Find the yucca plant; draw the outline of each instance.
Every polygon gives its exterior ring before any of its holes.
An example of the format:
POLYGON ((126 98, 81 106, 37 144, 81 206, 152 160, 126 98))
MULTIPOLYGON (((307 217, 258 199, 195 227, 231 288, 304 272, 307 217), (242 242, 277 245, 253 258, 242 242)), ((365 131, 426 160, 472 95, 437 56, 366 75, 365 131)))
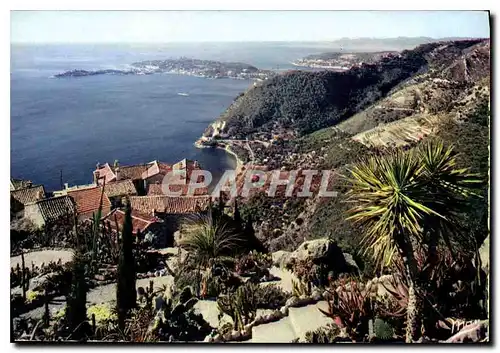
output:
POLYGON ((407 316, 406 342, 414 342, 420 334, 422 300, 418 280, 419 272, 414 253, 415 247, 424 244, 432 238, 431 249, 442 239, 448 244, 452 243, 450 237, 456 233, 449 233, 454 224, 454 215, 472 193, 468 191, 467 186, 477 185, 480 181, 464 169, 457 169, 452 147, 445 149, 442 143, 431 143, 422 148, 406 151, 397 151, 385 156, 371 157, 351 168, 349 180, 351 187, 348 193, 350 201, 357 204, 349 210, 349 219, 366 225, 366 233, 362 241, 365 251, 372 255, 380 267, 390 266, 397 253, 401 257, 408 283, 409 294, 407 316))
MULTIPOLYGON (((206 287, 207 278, 202 278, 201 273, 215 265, 231 259, 243 242, 242 236, 229 226, 226 222, 222 220, 222 216, 214 216, 210 210, 207 215, 197 215, 187 219, 181 226, 181 230, 182 238, 179 243, 179 246, 187 250, 193 260, 197 265, 198 283, 204 282, 206 287)), ((201 292, 201 286, 197 289, 201 292)))
POLYGON ((242 242, 242 236, 239 234, 220 218, 214 218, 211 213, 206 215, 198 215, 188 219, 183 224, 181 230, 182 234, 182 238, 179 243, 180 247, 184 248, 194 257, 201 268, 207 268, 219 260, 223 261, 227 257, 233 255, 242 242))

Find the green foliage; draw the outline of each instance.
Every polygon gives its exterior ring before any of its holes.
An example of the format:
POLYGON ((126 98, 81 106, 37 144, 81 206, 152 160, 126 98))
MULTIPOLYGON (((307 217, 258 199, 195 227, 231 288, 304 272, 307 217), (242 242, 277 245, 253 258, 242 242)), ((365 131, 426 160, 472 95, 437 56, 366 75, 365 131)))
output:
POLYGON ((72 274, 71 289, 66 301, 67 303, 65 314, 66 318, 66 322, 73 338, 73 339, 77 339, 81 338, 85 335, 87 327, 87 316, 86 301, 88 288, 85 275, 86 271, 86 262, 83 254, 81 248, 75 250, 72 262, 73 265, 72 270, 72 274))
POLYGON ((379 318, 375 319, 373 324, 374 332, 375 336, 380 339, 383 340, 389 340, 393 338, 394 336, 394 330, 393 328, 390 324, 379 318))
POLYGON ((261 309, 279 309, 286 304, 287 299, 291 297, 291 293, 285 292, 280 286, 273 284, 269 284, 267 285, 260 285, 257 289, 256 295, 257 297, 257 307, 261 309))
POLYGON ((329 324, 319 328, 313 331, 306 332, 305 337, 305 342, 308 343, 326 344, 331 343, 335 343, 337 338, 340 333, 340 329, 337 325, 333 324, 329 324))
MULTIPOLYGON (((401 249, 401 235, 422 243, 424 225, 433 219, 433 225, 448 230, 453 223, 452 216, 464 199, 471 195, 468 187, 481 182, 464 169, 456 168, 456 161, 452 148, 446 148, 440 143, 430 143, 419 149, 406 152, 399 151, 384 157, 370 157, 366 161, 355 166, 350 170, 352 187, 349 193, 351 200, 358 203, 348 211, 352 214, 347 219, 364 224, 367 229, 362 243, 366 250, 371 252, 379 265, 383 267, 391 264, 398 246, 403 252, 408 249, 401 249)), ((449 244, 447 233, 437 229, 432 229, 435 237, 442 237, 449 244)))
POLYGON ((309 297, 312 293, 312 287, 310 282, 305 282, 301 280, 296 281, 292 279, 292 295, 296 297, 306 296, 309 297))
POLYGON ((222 119, 228 121, 228 131, 231 136, 238 137, 244 137, 258 129, 260 133, 271 131, 275 125, 280 128, 296 130, 300 134, 305 134, 335 124, 359 111, 383 96, 392 88, 407 78, 424 68, 427 63, 424 55, 435 47, 431 46, 420 51, 408 51, 400 56, 389 58, 378 65, 363 65, 341 73, 328 71, 312 72, 294 71, 273 77, 262 84, 250 90, 240 98, 223 114, 222 119))
POLYGON ((118 278, 117 289, 117 308, 120 328, 123 330, 125 326, 125 320, 130 310, 136 307, 136 301, 137 297, 136 288, 136 283, 135 262, 133 254, 133 244, 134 240, 133 235, 130 201, 127 201, 121 241, 121 249, 118 266, 117 274, 118 278))
POLYGON ((228 295, 220 296, 217 300, 217 304, 220 312, 229 315, 233 320, 235 330, 242 330, 245 325, 253 321, 256 315, 258 304, 258 298, 256 294, 260 286, 249 282, 237 288, 235 293, 228 295))
POLYGON ((193 257, 200 268, 207 268, 215 261, 222 260, 227 257, 233 256, 242 244, 243 240, 240 234, 223 219, 222 216, 218 217, 211 214, 206 215, 199 215, 186 221, 182 226, 183 237, 179 245, 188 251, 193 257))

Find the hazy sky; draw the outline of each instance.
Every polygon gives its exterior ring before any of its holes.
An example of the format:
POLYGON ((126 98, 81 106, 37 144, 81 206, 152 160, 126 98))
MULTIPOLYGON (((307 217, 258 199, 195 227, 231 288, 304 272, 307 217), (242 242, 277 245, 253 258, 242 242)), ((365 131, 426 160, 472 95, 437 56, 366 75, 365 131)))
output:
POLYGON ((397 12, 377 11, 240 11, 57 11, 11 11, 11 42, 47 43, 54 42, 154 42, 229 41, 321 41, 337 39, 343 37, 373 37, 424 36, 436 38, 443 37, 489 37, 488 12, 459 11, 403 11, 397 12))

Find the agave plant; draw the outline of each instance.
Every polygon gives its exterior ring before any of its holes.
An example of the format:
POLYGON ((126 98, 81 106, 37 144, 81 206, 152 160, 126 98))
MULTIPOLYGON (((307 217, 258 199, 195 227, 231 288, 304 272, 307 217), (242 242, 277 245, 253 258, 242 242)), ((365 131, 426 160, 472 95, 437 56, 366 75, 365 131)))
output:
POLYGON ((362 288, 356 281, 348 280, 340 280, 333 283, 332 290, 328 290, 333 299, 328 301, 328 311, 319 309, 323 314, 333 319, 336 324, 340 327, 346 329, 348 335, 353 339, 360 340, 368 331, 368 322, 373 313, 371 300, 369 291, 362 288))
POLYGON ((430 254, 441 239, 450 246, 454 233, 449 232, 454 229, 454 215, 472 194, 466 187, 476 185, 481 182, 465 169, 458 169, 452 147, 446 149, 441 143, 431 143, 423 148, 406 151, 397 151, 383 157, 371 157, 350 169, 350 201, 357 204, 350 210, 348 219, 364 224, 367 231, 361 243, 366 252, 370 253, 381 267, 389 266, 398 254, 401 258, 409 286, 409 295, 407 317, 406 342, 416 341, 420 334, 420 322, 422 306, 422 293, 420 289, 418 265, 415 256, 415 245, 420 246, 432 239, 430 254))

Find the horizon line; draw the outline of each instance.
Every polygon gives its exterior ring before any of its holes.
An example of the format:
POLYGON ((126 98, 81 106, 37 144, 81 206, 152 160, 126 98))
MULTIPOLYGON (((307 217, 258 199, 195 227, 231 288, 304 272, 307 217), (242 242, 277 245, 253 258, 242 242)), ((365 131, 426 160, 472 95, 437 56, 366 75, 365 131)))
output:
POLYGON ((344 37, 332 39, 310 40, 231 40, 227 41, 223 40, 207 40, 203 41, 197 40, 189 41, 191 40, 173 41, 96 41, 81 41, 77 42, 57 41, 40 42, 24 41, 10 41, 10 44, 72 44, 76 45, 81 44, 181 44, 204 43, 327 43, 345 40, 380 40, 403 39, 414 39, 423 38, 437 41, 442 40, 479 39, 490 39, 490 36, 485 37, 467 36, 427 37, 429 36, 398 36, 396 37, 344 37))

